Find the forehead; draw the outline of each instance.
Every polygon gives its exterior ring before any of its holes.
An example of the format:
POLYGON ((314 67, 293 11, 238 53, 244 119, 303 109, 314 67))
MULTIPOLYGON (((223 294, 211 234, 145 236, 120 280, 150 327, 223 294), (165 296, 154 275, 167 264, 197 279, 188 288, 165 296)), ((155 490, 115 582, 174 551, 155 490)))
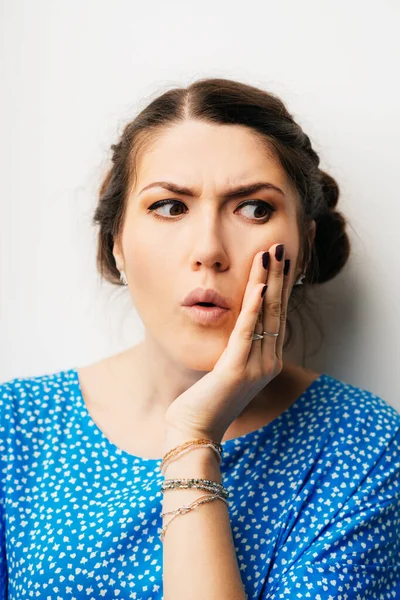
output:
POLYGON ((273 152, 261 135, 246 127, 235 125, 219 125, 195 121, 186 121, 167 128, 143 146, 136 159, 136 181, 133 189, 136 193, 154 181, 165 180, 185 184, 200 190, 209 186, 222 193, 225 189, 267 177, 287 194, 290 190, 290 185, 286 175, 273 152))

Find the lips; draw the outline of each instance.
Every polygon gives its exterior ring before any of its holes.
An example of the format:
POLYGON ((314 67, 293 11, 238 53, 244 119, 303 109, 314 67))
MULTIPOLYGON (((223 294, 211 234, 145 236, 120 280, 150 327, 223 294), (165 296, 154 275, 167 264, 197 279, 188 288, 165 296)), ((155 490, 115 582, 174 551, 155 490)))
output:
POLYGON ((229 304, 227 299, 220 294, 216 290, 208 289, 196 288, 189 293, 186 297, 183 302, 183 306, 192 306, 201 303, 205 303, 213 305, 222 308, 229 309, 229 304))

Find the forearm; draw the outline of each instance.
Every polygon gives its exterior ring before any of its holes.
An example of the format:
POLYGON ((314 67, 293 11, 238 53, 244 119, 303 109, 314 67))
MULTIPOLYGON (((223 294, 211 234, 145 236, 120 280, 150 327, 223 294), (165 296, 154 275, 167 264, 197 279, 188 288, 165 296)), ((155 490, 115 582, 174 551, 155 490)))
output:
MULTIPOLYGON (((246 596, 237 561, 227 505, 218 498, 173 519, 167 529, 163 543, 163 566, 164 600, 241 600, 245 600, 246 596)), ((164 474, 165 479, 186 478, 202 478, 223 483, 217 456, 210 448, 204 447, 192 450, 167 465, 164 474)), ((189 504, 201 496, 212 493, 197 489, 165 490, 162 506, 163 512, 171 511, 185 504, 189 504)), ((168 434, 165 452, 188 440, 178 434, 168 434)), ((171 519, 171 514, 163 518, 163 525, 171 519)))

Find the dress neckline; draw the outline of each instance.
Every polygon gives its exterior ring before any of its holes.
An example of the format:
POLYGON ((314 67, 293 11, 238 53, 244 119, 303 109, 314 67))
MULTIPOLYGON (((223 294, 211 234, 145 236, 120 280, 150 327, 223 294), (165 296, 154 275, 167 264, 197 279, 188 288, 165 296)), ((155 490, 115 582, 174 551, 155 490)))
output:
MULTIPOLYGON (((141 463, 151 466, 155 466, 162 461, 162 458, 147 458, 134 455, 120 448, 109 439, 97 425, 90 414, 86 405, 79 379, 78 367, 72 367, 66 371, 67 376, 72 382, 74 389, 78 408, 87 425, 91 428, 96 430, 98 435, 101 439, 106 447, 110 452, 124 457, 127 461, 135 463, 141 463)), ((313 391, 326 381, 330 376, 323 372, 318 378, 314 379, 311 383, 294 402, 280 414, 271 421, 259 428, 234 438, 221 442, 223 450, 223 457, 246 442, 251 442, 252 439, 265 434, 279 425, 281 421, 286 419, 307 399, 313 391)))

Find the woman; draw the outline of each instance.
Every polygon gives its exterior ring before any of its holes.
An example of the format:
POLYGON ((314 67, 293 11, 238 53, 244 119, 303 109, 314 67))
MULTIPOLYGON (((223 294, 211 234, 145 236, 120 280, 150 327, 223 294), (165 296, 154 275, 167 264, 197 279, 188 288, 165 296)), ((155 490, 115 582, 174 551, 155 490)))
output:
POLYGON ((125 284, 145 327, 145 339, 134 347, 90 365, 32 378, 17 378, 0 386, 0 479, 1 598, 20 598, 36 595, 45 598, 229 599, 328 598, 392 598, 399 597, 399 414, 382 399, 366 391, 282 359, 291 337, 287 315, 300 300, 302 289, 331 280, 344 266, 351 252, 343 215, 335 210, 340 191, 333 178, 319 169, 319 159, 307 136, 277 97, 255 87, 224 79, 206 79, 156 97, 128 126, 113 149, 112 166, 102 185, 94 221, 99 227, 98 264, 100 273, 113 284, 125 284))

